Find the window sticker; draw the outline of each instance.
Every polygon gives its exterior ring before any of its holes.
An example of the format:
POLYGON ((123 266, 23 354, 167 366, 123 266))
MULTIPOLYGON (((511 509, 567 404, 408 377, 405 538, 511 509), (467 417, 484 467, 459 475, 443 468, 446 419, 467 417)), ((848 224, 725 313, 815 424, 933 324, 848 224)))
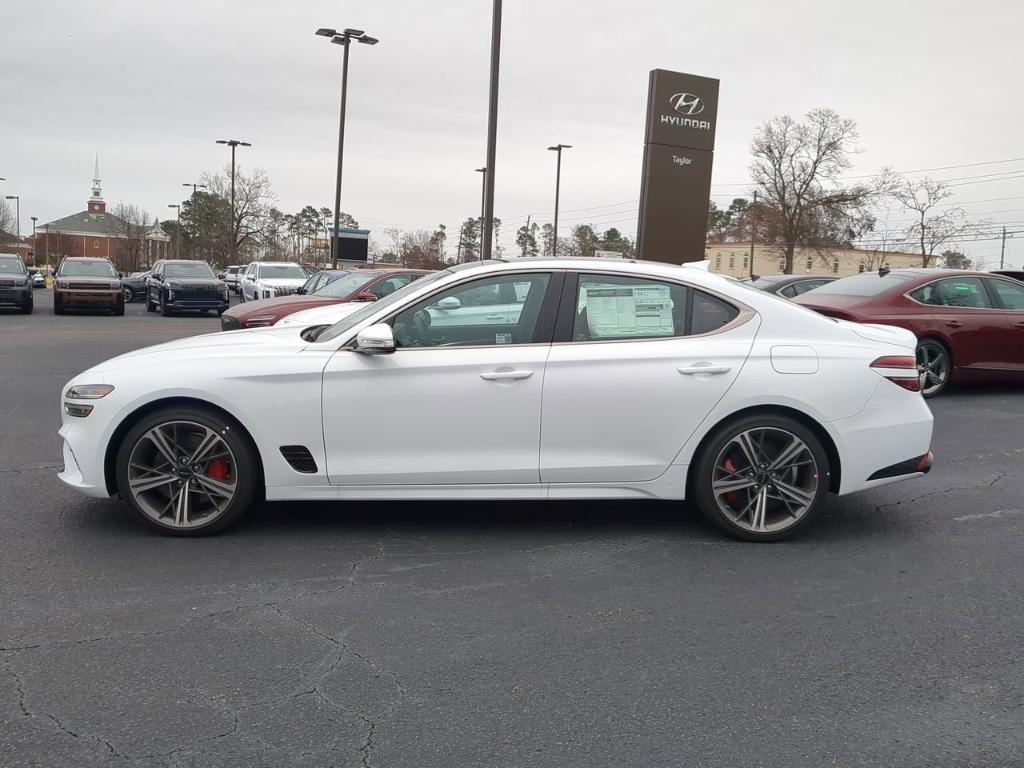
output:
POLYGON ((670 336, 674 334, 673 309, 669 285, 649 285, 638 287, 613 286, 596 287, 583 289, 590 333, 592 338, 670 336))
POLYGON ((495 344, 512 344, 512 333, 496 333, 495 336, 495 344))

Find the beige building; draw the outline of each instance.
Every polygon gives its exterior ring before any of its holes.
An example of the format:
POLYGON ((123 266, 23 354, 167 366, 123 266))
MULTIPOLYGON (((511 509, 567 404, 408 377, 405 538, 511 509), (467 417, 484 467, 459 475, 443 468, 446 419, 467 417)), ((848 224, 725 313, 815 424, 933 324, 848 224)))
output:
MULTIPOLYGON (((794 254, 793 274, 805 274, 845 276, 878 269, 883 265, 894 268, 921 267, 921 255, 911 253, 872 251, 841 247, 816 249, 798 247, 794 254)), ((740 278, 750 276, 750 243, 706 244, 705 254, 710 263, 709 271, 740 278)), ((784 248, 778 245, 756 244, 754 248, 753 274, 758 276, 780 274, 784 272, 784 248)))

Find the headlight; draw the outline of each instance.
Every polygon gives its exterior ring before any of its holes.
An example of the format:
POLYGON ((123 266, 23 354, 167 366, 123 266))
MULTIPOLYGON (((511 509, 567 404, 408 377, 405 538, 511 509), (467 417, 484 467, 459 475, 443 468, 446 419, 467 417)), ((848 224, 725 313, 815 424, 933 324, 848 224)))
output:
POLYGON ((222 294, 224 299, 227 300, 229 299, 229 290, 226 284, 223 288, 222 294))
POLYGON ((172 289, 168 289, 168 299, 169 301, 173 301, 174 297, 174 290, 172 289))
POLYGON ((121 287, 121 283, 119 282, 111 282, 110 287, 112 289, 117 289, 121 287))
POLYGON ((63 281, 58 279, 54 281, 54 286, 57 288, 64 289, 68 285, 63 281))
POLYGON ((104 397, 114 390, 114 386, 105 384, 96 384, 92 385, 73 385, 67 390, 66 397, 73 399, 99 399, 104 397))
POLYGON ((246 319, 246 327, 261 327, 271 325, 275 319, 275 316, 271 315, 259 315, 246 319))

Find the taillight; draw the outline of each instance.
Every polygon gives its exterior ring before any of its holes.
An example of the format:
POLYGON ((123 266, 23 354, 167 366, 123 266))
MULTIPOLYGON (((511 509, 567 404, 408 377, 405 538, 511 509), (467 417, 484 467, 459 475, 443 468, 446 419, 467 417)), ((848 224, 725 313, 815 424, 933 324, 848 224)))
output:
POLYGON ((913 356, 892 355, 879 357, 871 363, 870 367, 887 379, 897 385, 911 392, 917 392, 921 389, 916 360, 913 356))

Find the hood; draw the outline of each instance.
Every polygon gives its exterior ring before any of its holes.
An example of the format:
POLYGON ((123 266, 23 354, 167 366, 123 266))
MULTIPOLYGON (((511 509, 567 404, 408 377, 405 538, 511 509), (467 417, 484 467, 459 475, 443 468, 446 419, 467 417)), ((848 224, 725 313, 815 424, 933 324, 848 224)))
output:
POLYGON ((302 309, 321 306, 330 303, 337 303, 337 299, 328 299, 307 295, 290 295, 288 296, 250 301, 235 305, 224 313, 229 316, 240 318, 258 314, 275 314, 292 313, 302 309))
POLYGON ((276 327, 287 326, 295 326, 308 327, 314 325, 333 324, 346 317, 368 304, 364 302, 345 302, 319 306, 290 314, 284 317, 276 323, 276 327))
POLYGON ((299 351, 308 345, 300 337, 296 328, 279 329, 271 327, 227 332, 220 332, 185 338, 141 349, 112 358, 91 368, 85 373, 97 373, 126 368, 137 368, 153 364, 164 365, 176 359, 196 360, 200 358, 223 362, 229 366, 233 357, 257 355, 264 351, 278 351, 290 348, 299 351))
POLYGON ((257 282, 264 286, 275 287, 300 287, 306 283, 309 278, 264 278, 260 277, 257 282))

